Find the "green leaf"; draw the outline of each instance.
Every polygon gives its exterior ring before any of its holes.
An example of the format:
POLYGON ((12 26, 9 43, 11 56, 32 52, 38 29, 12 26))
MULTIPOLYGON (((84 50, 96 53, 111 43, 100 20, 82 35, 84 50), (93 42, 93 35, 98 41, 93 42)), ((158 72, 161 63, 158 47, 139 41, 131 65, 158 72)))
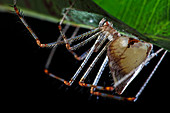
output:
MULTIPOLYGON (((76 25, 81 27, 92 28, 97 27, 100 20, 104 17, 108 20, 112 22, 115 28, 121 33, 126 35, 135 36, 141 39, 159 46, 164 48, 170 51, 170 0, 77 0, 74 6, 70 11, 67 17, 68 20, 64 22, 72 25, 76 25)), ((62 16, 63 11, 71 5, 74 0, 17 0, 17 6, 23 11, 24 15, 33 17, 54 22, 59 22, 62 16)), ((13 5, 13 0, 0 0, 0 10, 10 11, 14 11, 12 7, 9 7, 9 5, 13 5)))
MULTIPOLYGON (((22 11, 25 16, 28 16, 36 18, 53 22, 58 23, 62 17, 63 16, 62 13, 66 8, 70 7, 70 5, 76 0, 17 0, 17 7, 22 11)), ((89 14, 92 13, 94 19, 97 16, 94 16, 103 12, 103 10, 91 0, 88 1, 88 2, 85 0, 77 0, 77 2, 75 3, 73 8, 79 10, 77 14, 71 15, 74 20, 78 20, 76 19, 81 15, 85 17, 84 13, 85 14, 89 14)), ((0 11, 14 11, 13 7, 9 7, 13 5, 13 0, 0 0, 0 11)), ((68 23, 72 25, 77 25, 81 27, 90 28, 92 28, 97 27, 98 23, 95 26, 94 24, 92 25, 85 23, 80 23, 80 21, 78 21, 66 20, 65 23, 68 23)), ((88 19, 82 18, 80 18, 84 21, 86 21, 88 19)))
POLYGON ((141 37, 143 40, 147 41, 164 48, 170 50, 170 0, 92 0, 110 14, 128 25, 142 34, 141 37))

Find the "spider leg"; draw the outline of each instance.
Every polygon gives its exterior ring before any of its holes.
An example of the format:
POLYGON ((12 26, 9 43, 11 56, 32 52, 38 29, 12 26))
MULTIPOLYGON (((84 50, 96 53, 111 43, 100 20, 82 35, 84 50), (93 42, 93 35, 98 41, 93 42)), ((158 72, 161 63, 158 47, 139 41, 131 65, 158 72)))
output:
POLYGON ((103 86, 99 86, 99 89, 97 85, 99 81, 99 79, 100 79, 104 69, 105 69, 105 67, 108 62, 108 56, 106 56, 103 63, 100 68, 98 73, 97 74, 97 75, 92 85, 91 86, 90 92, 91 94, 99 96, 112 98, 118 100, 127 100, 131 101, 135 99, 134 97, 125 97, 114 95, 109 94, 105 93, 103 93, 95 91, 97 89, 102 90, 106 90, 111 91, 115 88, 111 87, 106 87, 104 88, 103 86))
MULTIPOLYGON (((62 36, 66 45, 67 50, 72 54, 73 54, 74 57, 78 60, 82 60, 81 57, 78 56, 72 49, 67 38, 63 32, 62 31, 62 26, 61 26, 63 22, 66 17, 66 16, 71 8, 72 8, 75 3, 76 0, 72 3, 72 4, 67 10, 64 14, 63 17, 60 22, 58 26, 60 33, 62 36)), ((91 34, 94 33, 95 30, 93 30, 89 33, 91 34)), ((86 34, 86 36, 87 36, 87 35, 86 34)))
MULTIPOLYGON (((27 29, 31 34, 36 41, 37 45, 41 47, 52 47, 56 46, 60 44, 64 44, 65 42, 65 41, 58 43, 58 40, 62 39, 60 38, 56 41, 51 43, 43 44, 42 44, 37 36, 29 26, 22 16, 22 15, 16 5, 16 0, 14 0, 14 5, 13 6, 16 13, 21 21, 25 26, 27 29)), ((79 36, 70 38, 71 39, 67 39, 67 40, 69 43, 80 39, 85 37, 86 36, 87 36, 92 33, 96 32, 98 29, 94 29, 96 30, 90 30, 92 31, 83 34, 79 36)), ((76 56, 76 54, 72 51, 70 51, 70 52, 76 56)), ((76 59, 80 60, 83 58, 79 57, 76 59)), ((64 17, 60 23, 61 24, 64 19, 64 17)), ((62 37, 64 36, 62 35, 61 35, 62 37)))
POLYGON ((94 52, 96 44, 99 42, 100 37, 98 35, 98 37, 94 44, 91 48, 89 52, 84 60, 74 75, 70 80, 69 82, 65 82, 65 84, 70 86, 75 80, 76 79, 78 75, 81 71, 85 65, 92 54, 94 52))
MULTIPOLYGON (((105 93, 100 92, 98 91, 94 91, 98 88, 92 86, 90 90, 90 92, 91 94, 99 96, 112 98, 118 100, 122 100, 135 101, 137 100, 139 96, 142 92, 151 78, 158 67, 160 63, 163 59, 165 55, 167 52, 166 50, 162 56, 153 70, 147 79, 144 83, 143 85, 134 97, 123 97, 119 95, 113 95, 105 93)), ((163 50, 164 49, 160 49, 155 53, 151 54, 149 58, 148 56, 148 60, 147 58, 146 61, 142 64, 141 65, 137 70, 138 71, 137 74, 140 72, 146 63, 163 50)), ((94 86, 96 86, 99 80, 101 75, 99 75, 101 74, 97 75, 93 83, 94 86)), ((114 88, 115 87, 121 83, 122 81, 123 83, 123 79, 125 78, 125 79, 129 76, 123 78, 122 80, 120 80, 120 83, 114 84, 114 88)), ((98 72, 101 73, 103 72, 98 72)))
MULTIPOLYGON (((50 53, 45 66, 45 71, 47 71, 47 69, 48 69, 52 59, 57 47, 57 45, 53 47, 50 53)), ((71 41, 76 39, 75 36, 77 33, 79 29, 79 27, 76 27, 76 28, 72 35, 70 39, 67 40, 71 41)), ((84 59, 86 56, 88 52, 89 51, 84 52, 80 57, 80 59, 84 59)), ((70 25, 69 24, 65 24, 67 25, 65 26, 63 31, 65 34, 68 29, 70 25)), ((57 40, 59 43, 62 39, 62 37, 61 34, 57 40)), ((89 38, 87 39, 85 40, 87 40, 91 39, 89 38)), ((95 36, 91 37, 94 38, 94 37, 95 36)), ((78 38, 78 37, 77 36, 77 38, 78 38)))
MULTIPOLYGON (((30 33, 36 41, 37 45, 41 47, 53 47, 60 44, 64 44, 65 42, 64 41, 59 43, 58 44, 58 40, 62 39, 60 38, 56 41, 51 43, 43 44, 42 44, 37 36, 29 26, 25 20, 17 7, 16 2, 16 0, 14 0, 14 5, 13 6, 16 13, 21 21, 25 26, 30 33)), ((74 37, 70 39, 68 39, 68 41, 72 40, 72 42, 75 40, 77 40, 82 37, 74 37), (76 38, 78 39, 75 39, 76 38)))
POLYGON ((16 0, 14 0, 14 5, 13 6, 16 13, 21 21, 25 26, 27 29, 31 34, 36 41, 37 45, 41 47, 51 47, 56 45, 57 43, 57 41, 51 43, 43 44, 41 43, 39 39, 33 31, 29 26, 25 20, 24 19, 22 15, 16 5, 16 0))
POLYGON ((62 18, 59 24, 59 26, 61 26, 63 22, 66 17, 66 16, 71 8, 72 8, 76 1, 77 0, 74 0, 70 7, 68 8, 67 9, 62 18))
POLYGON ((95 51, 96 52, 100 49, 104 42, 108 39, 109 34, 110 33, 106 32, 107 33, 103 32, 101 37, 104 37, 102 38, 101 39, 99 43, 98 43, 96 48, 95 51))
POLYGON ((102 88, 98 88, 97 83, 98 85, 99 79, 100 79, 104 69, 105 69, 105 67, 108 62, 108 56, 106 56, 103 63, 102 64, 99 70, 99 72, 98 72, 96 77, 91 87, 90 92, 91 94, 99 96, 112 98, 118 100, 127 100, 131 101, 135 99, 134 97, 123 97, 115 95, 108 94, 106 93, 96 92, 95 90, 97 89, 102 90, 106 90, 111 91, 115 88, 111 87, 106 87, 104 88, 103 86, 99 86, 102 88))
MULTIPOLYGON (((87 43, 89 42, 93 39, 97 37, 101 32, 98 32, 96 33, 90 37, 83 41, 75 45, 70 47, 71 50, 67 50, 70 52, 74 55, 76 55, 70 51, 75 50, 81 47, 82 46, 83 46, 87 43)), ((82 54, 83 55, 78 56, 78 60, 83 60, 87 55, 90 50, 91 49, 88 50, 82 54)), ((77 38, 78 38, 78 37, 77 36, 77 38)), ((70 43, 71 43, 71 42, 70 41, 70 43)), ((94 49, 94 51, 95 51, 95 50, 94 49)))
POLYGON ((105 93, 102 93, 94 90, 96 89, 93 87, 91 87, 90 92, 90 93, 94 95, 99 96, 110 98, 117 100, 121 100, 134 101, 135 99, 135 97, 124 97, 117 95, 113 95, 105 93))
MULTIPOLYGON (((85 40, 73 46, 70 46, 70 44, 69 45, 69 48, 66 49, 72 54, 73 54, 74 57, 78 60, 83 60, 86 56, 88 54, 89 50, 88 50, 83 54, 80 56, 79 56, 72 50, 75 50, 81 47, 82 46, 83 46, 88 42, 97 37, 100 33, 101 32, 98 32, 96 33, 85 40)), ((86 36, 87 36, 95 31, 95 33, 97 29, 93 30, 92 30, 81 35, 74 37, 74 39, 77 39, 82 38, 86 36)), ((68 42, 71 43, 72 40, 70 40, 70 42, 68 42)), ((69 39, 67 40, 69 41, 69 39)))
MULTIPOLYGON (((45 67, 45 69, 48 69, 52 59, 57 47, 57 45, 55 45, 52 49, 47 60, 45 67)), ((71 25, 67 24, 66 25, 64 28, 63 32, 66 33, 66 32, 70 26, 71 25)), ((76 27, 76 31, 73 33, 72 37, 74 37, 76 35, 77 31, 78 28, 79 30, 79 26, 77 29, 76 27)), ((57 42, 61 41, 62 40, 62 36, 60 35, 57 40, 57 42)))
POLYGON ((45 69, 44 72, 50 76, 59 80, 65 83, 66 85, 71 86, 73 82, 74 82, 78 75, 81 71, 85 65, 92 54, 93 53, 97 43, 99 42, 99 37, 100 39, 99 35, 98 37, 94 44, 91 48, 84 60, 76 72, 72 78, 68 81, 55 75, 51 73, 49 73, 48 69, 45 69))
MULTIPOLYGON (((60 29, 60 33, 62 36, 66 45, 67 50, 72 54, 73 54, 74 57, 78 60, 83 60, 72 50, 72 46, 71 48, 69 41, 66 37, 64 33, 63 34, 62 29, 60 25, 58 26, 60 26, 59 31, 60 29)), ((90 34, 94 33, 100 29, 97 28, 95 29, 90 31, 76 37, 75 38, 75 39, 79 39, 83 37, 88 36, 90 34)), ((81 47, 83 45, 88 41, 90 40, 85 40, 85 41, 79 44, 78 46, 79 48, 81 44, 81 47)), ((94 36, 96 36, 95 34, 94 36)), ((93 37, 92 36, 92 38, 93 38, 93 37)))
MULTIPOLYGON (((81 47, 82 46, 83 46, 88 42, 95 38, 95 37, 99 35, 99 37, 101 37, 99 42, 95 45, 98 45, 94 48, 97 48, 93 51, 96 52, 97 52, 106 40, 107 38, 107 37, 105 34, 103 37, 103 33, 100 32, 102 31, 95 33, 95 34, 83 41, 69 48, 72 50, 75 50, 81 47)), ((80 56, 79 55, 80 58, 78 59, 83 60, 85 58, 89 51, 90 50, 87 51, 83 54, 80 56)))
MULTIPOLYGON (((108 91, 113 90, 113 86, 109 87, 98 86, 90 84, 88 84, 84 82, 89 73, 92 69, 98 60, 107 48, 110 43, 109 41, 106 45, 96 57, 91 64, 87 70, 84 74, 82 78, 80 79, 79 84, 80 86, 87 87, 95 87, 96 89, 105 90, 110 90, 108 91)), ((100 67, 103 67, 100 69, 104 69, 104 67, 106 65, 102 64, 105 65, 100 67)), ((97 76, 99 76, 98 74, 97 76)))
MULTIPOLYGON (((165 51, 164 52, 160 59, 154 68, 149 76, 144 83, 140 89, 137 93, 135 97, 137 98, 133 101, 136 101, 140 95, 141 94, 148 83, 156 70, 162 61, 165 56, 167 52, 167 50, 165 51)), ((150 60, 160 52, 164 49, 159 49, 157 52, 152 54, 150 58, 147 59, 150 60)))
MULTIPOLYGON (((51 52, 47 60, 45 67, 44 72, 50 76, 59 80, 63 82, 68 84, 69 83, 65 80, 53 74, 48 71, 49 67, 50 64, 53 56, 56 49, 56 45, 51 51, 51 52)), ((68 42, 69 40, 71 44, 71 41, 75 41, 78 40, 78 39, 83 37, 87 35, 88 34, 90 33, 88 32, 83 34, 75 37, 76 33, 78 29, 79 28, 76 28, 74 34, 73 32, 72 38, 68 39, 68 42)), ((85 43, 86 43, 96 37, 96 36, 101 32, 97 33, 93 35, 84 41, 84 43, 81 42, 81 45, 79 46, 83 46, 84 44, 85 43)), ((80 56, 79 57, 80 59, 84 59, 86 57, 90 50, 89 50, 85 52, 80 56)), ((66 25, 63 32, 65 33, 68 27, 66 25)), ((58 43, 62 41, 58 40, 59 42, 58 43)), ((60 36, 61 38, 61 35, 60 36)))
POLYGON ((66 47, 70 53, 72 53, 77 60, 81 60, 80 59, 76 53, 70 49, 70 45, 66 37, 62 31, 62 27, 61 26, 65 18, 69 11, 73 6, 75 2, 76 1, 74 1, 71 6, 67 9, 66 14, 65 12, 58 26, 60 33, 61 34, 63 38, 65 43, 66 43, 66 47))
MULTIPOLYGON (((63 30, 63 33, 66 33, 70 26, 70 24, 66 24, 66 25, 63 30)), ((61 33, 60 35, 57 40, 57 41, 61 41, 62 39, 61 33)), ((79 26, 78 28, 77 26, 76 31, 74 31, 74 32, 71 38, 72 38, 75 33, 77 33, 77 28, 79 31, 79 26)))
POLYGON ((98 32, 96 33, 90 37, 83 41, 69 48, 72 50, 75 50, 81 47, 82 46, 83 46, 87 43, 91 41, 93 39, 97 37, 101 32, 98 32))
POLYGON ((137 68, 135 69, 133 71, 131 71, 131 73, 128 74, 121 79, 120 80, 114 84, 114 87, 117 87, 118 85, 121 84, 124 80, 126 80, 128 77, 131 76, 132 73, 134 73, 134 75, 133 76, 137 76, 137 75, 142 69, 145 65, 146 64, 159 53, 163 50, 163 48, 160 49, 154 53, 153 53, 152 54, 148 56, 148 58, 138 68, 140 68, 140 69, 137 69, 137 68), (134 72, 135 72, 135 73, 134 72))

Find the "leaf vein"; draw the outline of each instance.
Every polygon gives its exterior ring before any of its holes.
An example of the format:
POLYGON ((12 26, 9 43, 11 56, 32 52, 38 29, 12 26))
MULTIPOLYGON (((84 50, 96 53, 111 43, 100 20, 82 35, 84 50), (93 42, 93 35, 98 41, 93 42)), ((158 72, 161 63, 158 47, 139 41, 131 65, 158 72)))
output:
POLYGON ((153 15, 154 15, 159 4, 160 0, 157 0, 157 1, 150 16, 146 24, 146 26, 143 32, 145 33, 148 28, 149 24, 151 21, 153 17, 153 15))

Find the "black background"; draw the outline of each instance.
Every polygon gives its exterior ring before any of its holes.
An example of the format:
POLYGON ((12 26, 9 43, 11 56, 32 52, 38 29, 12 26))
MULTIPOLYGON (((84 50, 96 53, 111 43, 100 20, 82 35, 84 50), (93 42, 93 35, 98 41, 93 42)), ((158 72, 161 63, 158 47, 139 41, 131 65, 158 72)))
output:
MULTIPOLYGON (((62 83, 50 77, 44 73, 44 67, 51 49, 49 48, 40 48, 35 42, 35 41, 28 31, 15 14, 5 13, 0 13, 0 17, 1 49, 4 52, 1 52, 1 63, 3 68, 1 68, 1 77, 6 79, 1 79, 3 82, 2 86, 4 90, 3 92, 6 105, 16 105, 19 107, 37 107, 38 105, 43 106, 53 106, 57 109, 61 107, 61 106, 65 106, 65 110, 69 110, 66 108, 71 105, 72 107, 70 110, 78 109, 80 107, 84 107, 88 109, 89 106, 94 107, 94 105, 103 105, 101 106, 112 105, 106 109, 112 109, 119 107, 123 108, 126 106, 130 106, 129 109, 133 109, 135 104, 136 105, 148 107, 157 105, 158 107, 166 105, 169 100, 169 76, 170 56, 169 52, 155 73, 153 77, 139 98, 135 103, 131 102, 119 101, 100 97, 90 96, 89 89, 79 87, 78 84, 80 77, 76 80, 73 86, 69 87, 62 85, 62 83)), ((25 17, 27 22, 43 43, 51 42, 56 40, 59 35, 57 24, 31 18, 25 17)), ((76 70, 81 62, 76 61, 73 56, 69 54, 65 48, 65 45, 57 48, 56 63, 55 65, 59 67, 51 67, 58 73, 66 73, 72 76, 76 70)), ((133 86, 138 88, 141 86, 135 85, 139 82, 143 83, 144 81, 152 70, 155 63, 160 58, 161 54, 158 57, 151 61, 149 65, 142 71, 142 75, 136 79, 134 83, 130 86, 133 90, 133 86)), ((73 32, 73 28, 72 27, 67 35, 73 32)), ((80 34, 88 30, 81 29, 80 34)), ((129 91, 133 92, 130 87, 129 91)), ((100 110, 100 107, 95 108, 100 110)), ((123 109, 119 109, 120 111, 123 109)))

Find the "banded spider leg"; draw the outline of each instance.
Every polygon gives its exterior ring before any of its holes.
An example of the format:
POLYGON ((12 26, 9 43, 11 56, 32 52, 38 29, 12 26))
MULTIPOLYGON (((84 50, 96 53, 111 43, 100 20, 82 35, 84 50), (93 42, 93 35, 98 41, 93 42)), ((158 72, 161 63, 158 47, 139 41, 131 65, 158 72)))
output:
MULTIPOLYGON (((83 34, 76 37, 73 37, 69 39, 66 39, 64 34, 61 30, 61 28, 62 30, 61 25, 65 18, 65 16, 68 12, 71 7, 72 7, 74 3, 70 6, 66 12, 66 13, 61 20, 59 24, 60 27, 59 28, 61 35, 64 40, 65 41, 60 41, 58 40, 54 42, 45 44, 42 44, 38 37, 37 36, 29 26, 25 20, 20 12, 20 11, 17 7, 16 2, 17 4, 17 0, 12 1, 14 2, 14 5, 13 6, 16 13, 21 21, 33 37, 36 41, 37 45, 41 47, 52 47, 57 46, 61 44, 66 44, 67 48, 69 44, 69 46, 68 51, 74 55, 77 60, 81 60, 84 58, 80 57, 82 56, 78 57, 75 52, 74 53, 71 47, 70 48, 70 43, 77 40, 84 38, 88 35, 97 31, 98 31, 98 29, 90 30, 92 31, 83 34)), ((87 50, 86 54, 88 52, 87 50)), ((86 41, 88 41, 87 39, 86 41)))
MULTIPOLYGON (((95 38, 96 38, 96 36, 100 34, 100 32, 98 28, 92 30, 83 34, 76 36, 75 35, 77 31, 75 30, 73 37, 68 39, 66 37, 64 34, 65 31, 67 31, 67 28, 64 28, 66 29, 62 31, 62 29, 61 25, 63 22, 65 18, 65 16, 69 10, 73 5, 74 3, 70 6, 66 12, 66 13, 61 20, 59 24, 59 28, 61 35, 59 38, 59 40, 61 36, 64 40, 64 41, 57 40, 57 41, 51 43, 43 44, 41 43, 39 39, 33 31, 29 26, 25 20, 20 12, 20 11, 17 7, 16 2, 17 4, 17 0, 13 0, 14 4, 13 6, 15 11, 19 18, 26 28, 30 33, 36 41, 37 45, 40 47, 57 47, 58 45, 65 44, 69 52, 74 55, 74 57, 78 60, 83 60, 86 56, 89 51, 89 50, 83 53, 82 55, 78 56, 77 55, 73 50, 74 50, 84 45, 88 42, 95 38), (78 44, 72 47, 70 45, 71 43, 76 41, 82 39, 86 38, 87 36, 93 34, 94 32, 95 34, 86 39, 82 42, 81 42, 78 44)), ((49 75, 67 84, 68 85, 70 84, 65 80, 59 77, 54 75, 48 71, 49 63, 51 62, 51 58, 49 58, 45 67, 44 72, 49 75)), ((52 58, 52 54, 51 52, 51 56, 52 58)), ((55 50, 54 48, 53 51, 55 50)))
POLYGON ((29 26, 25 20, 24 19, 21 13, 20 12, 20 11, 17 7, 16 2, 17 4, 17 0, 14 0, 14 5, 13 6, 16 13, 21 21, 30 33, 36 41, 37 45, 41 47, 52 47, 59 44, 62 44, 64 42, 57 43, 57 41, 51 43, 43 44, 42 44, 37 36, 29 26))

